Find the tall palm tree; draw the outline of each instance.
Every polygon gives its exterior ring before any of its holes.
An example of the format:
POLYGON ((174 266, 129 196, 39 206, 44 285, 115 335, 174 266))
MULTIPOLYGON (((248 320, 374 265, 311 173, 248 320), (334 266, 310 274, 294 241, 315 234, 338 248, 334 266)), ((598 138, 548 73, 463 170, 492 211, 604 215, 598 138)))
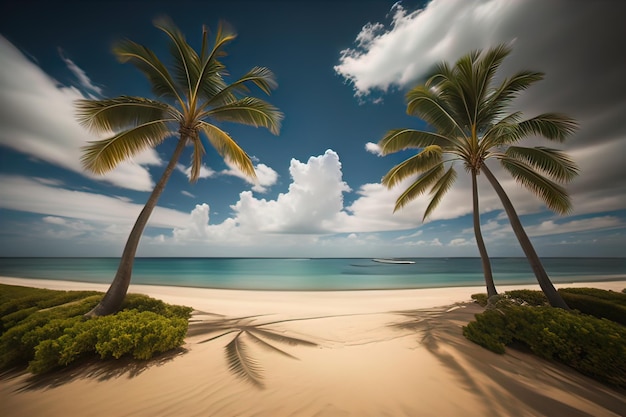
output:
POLYGON ((256 66, 240 78, 230 84, 225 81, 226 68, 220 60, 225 54, 224 47, 237 36, 220 23, 212 48, 209 46, 207 29, 203 28, 201 49, 199 54, 187 43, 183 34, 170 20, 164 18, 155 21, 155 26, 167 34, 172 64, 168 69, 153 51, 128 39, 115 46, 113 52, 121 62, 130 62, 146 76, 151 83, 152 91, 158 99, 125 96, 99 100, 80 99, 76 104, 77 116, 80 123, 93 131, 113 135, 105 139, 92 142, 83 148, 82 164, 86 169, 101 175, 116 167, 121 162, 150 147, 155 147, 171 136, 177 137, 177 144, 168 164, 136 221, 125 246, 115 278, 103 299, 87 316, 99 316, 113 313, 118 310, 125 297, 130 282, 135 255, 142 233, 153 210, 185 147, 190 144, 193 148, 190 181, 195 182, 199 176, 205 149, 203 144, 205 136, 218 153, 250 177, 256 177, 253 165, 248 155, 229 135, 214 123, 226 121, 267 128, 274 134, 278 134, 283 115, 275 107, 260 99, 243 95, 249 92, 248 85, 255 85, 268 95, 276 85, 274 75, 266 68, 256 66))
POLYGON ((495 294, 489 261, 480 230, 477 182, 477 176, 483 172, 502 202, 516 236, 530 264, 540 286, 552 306, 568 308, 552 284, 507 195, 485 162, 489 159, 496 159, 515 180, 541 199, 548 208, 562 215, 571 210, 570 197, 561 185, 573 179, 579 173, 576 164, 562 151, 545 147, 524 147, 516 145, 522 139, 533 136, 539 136, 552 141, 562 142, 577 129, 577 122, 562 114, 546 113, 524 120, 520 112, 506 113, 507 107, 522 91, 543 78, 542 72, 520 71, 498 84, 494 81, 496 73, 502 62, 511 52, 510 46, 503 44, 485 51, 474 51, 460 58, 452 68, 445 62, 439 64, 424 84, 415 87, 407 93, 407 113, 422 119, 432 126, 432 131, 405 129, 391 130, 378 142, 384 155, 411 148, 419 152, 393 168, 383 177, 383 183, 389 188, 410 177, 418 176, 397 199, 395 210, 399 209, 418 196, 429 190, 431 198, 424 215, 424 219, 435 209, 456 179, 455 162, 461 162, 472 178, 473 218, 476 238, 483 264, 489 294, 495 294))

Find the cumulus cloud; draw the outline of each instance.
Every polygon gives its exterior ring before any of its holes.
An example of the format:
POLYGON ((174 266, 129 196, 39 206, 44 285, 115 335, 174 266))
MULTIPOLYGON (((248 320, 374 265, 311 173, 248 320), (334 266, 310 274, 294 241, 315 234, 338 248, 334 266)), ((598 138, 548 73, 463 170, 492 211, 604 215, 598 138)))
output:
POLYGON ((257 163, 254 167, 256 175, 256 180, 252 179, 241 171, 238 167, 228 160, 224 160, 229 167, 221 172, 222 175, 234 176, 242 179, 249 184, 253 185, 252 190, 261 193, 267 192, 270 187, 277 183, 278 173, 270 167, 261 163, 257 163))
POLYGON ((77 124, 73 102, 84 97, 78 89, 61 85, 45 73, 5 38, 0 35, 0 55, 2 62, 0 69, 0 110, 0 144, 38 159, 70 170, 91 178, 106 181, 119 187, 148 192, 154 186, 151 177, 144 165, 160 165, 161 161, 155 151, 150 149, 130 161, 121 163, 116 169, 103 176, 98 176, 84 171, 80 163, 81 149, 88 141, 101 139, 77 124))
POLYGON ((235 212, 237 223, 243 228, 252 228, 268 232, 283 233, 317 233, 334 231, 337 224, 343 216, 343 193, 351 190, 342 179, 341 163, 337 154, 331 150, 327 150, 323 156, 311 157, 305 164, 292 158, 289 170, 292 181, 287 192, 279 194, 276 200, 257 199, 249 192, 241 192, 239 201, 232 207, 235 212))

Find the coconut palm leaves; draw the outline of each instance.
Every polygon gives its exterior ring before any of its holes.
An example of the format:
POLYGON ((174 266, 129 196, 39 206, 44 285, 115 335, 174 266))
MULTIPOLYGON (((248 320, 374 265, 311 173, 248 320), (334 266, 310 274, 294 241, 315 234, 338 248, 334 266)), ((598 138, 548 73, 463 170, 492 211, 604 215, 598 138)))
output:
POLYGON ((484 51, 474 51, 460 58, 453 66, 441 62, 423 85, 418 85, 407 93, 407 113, 426 121, 434 130, 395 129, 390 131, 378 142, 384 155, 408 149, 415 149, 417 153, 391 169, 381 180, 389 189, 414 177, 397 199, 394 212, 422 194, 429 192, 430 202, 424 213, 423 220, 432 214, 456 179, 455 163, 460 162, 471 176, 475 236, 483 264, 489 295, 495 295, 490 265, 480 229, 477 185, 476 178, 481 172, 485 174, 502 201, 508 216, 541 286, 553 305, 566 306, 550 282, 508 198, 486 164, 487 159, 495 159, 516 181, 542 200, 548 208, 560 214, 567 213, 571 208, 570 198, 562 185, 572 180, 579 173, 576 165, 564 152, 548 147, 524 147, 516 144, 529 136, 539 136, 555 142, 562 142, 576 130, 578 124, 572 119, 559 113, 545 113, 523 121, 520 112, 507 114, 508 105, 523 91, 544 77, 541 72, 521 71, 499 83, 495 83, 495 76, 502 62, 512 51, 506 44, 484 51))
POLYGON ((277 135, 283 115, 274 106, 258 98, 239 95, 250 92, 247 84, 255 85, 268 94, 277 86, 272 73, 268 68, 255 67, 240 78, 229 84, 223 78, 226 72, 225 66, 217 59, 225 55, 224 46, 237 36, 220 25, 211 50, 207 48, 207 29, 203 31, 202 51, 199 55, 187 44, 183 35, 173 23, 165 18, 154 22, 170 39, 170 52, 173 63, 169 70, 151 50, 130 40, 121 41, 113 50, 120 61, 131 63, 145 75, 151 83, 152 91, 161 101, 135 97, 122 96, 114 99, 96 100, 80 100, 76 103, 78 122, 98 133, 120 132, 105 140, 96 141, 85 147, 82 161, 85 168, 100 174, 113 169, 118 163, 135 155, 146 148, 158 145, 168 136, 178 135, 192 143, 193 149, 191 182, 198 179, 202 158, 205 152, 200 137, 201 132, 206 134, 222 156, 228 159, 249 176, 255 177, 253 165, 248 155, 226 134, 217 135, 212 131, 218 128, 211 123, 225 121, 267 128, 277 135), (213 137, 228 136, 228 141, 221 137, 213 141, 213 137))
POLYGON ((219 122, 232 122, 267 129, 278 135, 283 115, 277 108, 261 99, 247 95, 253 86, 268 94, 277 86, 274 76, 268 68, 255 67, 230 83, 225 77, 229 74, 220 59, 226 55, 225 48, 237 35, 221 23, 210 46, 207 28, 203 28, 201 49, 197 53, 187 42, 180 30, 167 18, 156 20, 154 25, 164 32, 169 41, 170 65, 166 66, 151 49, 130 40, 120 41, 112 50, 119 60, 133 65, 149 80, 155 99, 125 96, 96 100, 83 99, 76 102, 76 113, 78 121, 93 132, 106 135, 105 139, 91 142, 83 148, 82 163, 85 169, 101 175, 115 168, 120 162, 130 159, 148 148, 156 147, 169 137, 176 137, 178 142, 168 164, 138 218, 125 247, 115 279, 103 300, 89 315, 101 315, 113 313, 119 308, 129 285, 135 253, 147 221, 186 146, 192 145, 190 182, 194 182, 199 178, 206 150, 203 143, 210 143, 222 157, 253 179, 257 177, 251 159, 230 135, 215 124, 219 122))
POLYGON ((269 351, 291 359, 298 359, 289 353, 279 348, 274 344, 279 343, 294 346, 317 346, 316 343, 303 339, 285 335, 277 331, 267 328, 268 326, 284 321, 278 321, 254 324, 255 317, 244 317, 240 318, 221 318, 209 320, 192 320, 189 325, 188 336, 196 336, 215 333, 220 333, 197 343, 206 343, 230 334, 235 335, 225 347, 225 355, 230 371, 239 378, 259 388, 264 388, 263 377, 263 370, 260 364, 251 354, 251 346, 255 345, 269 351))

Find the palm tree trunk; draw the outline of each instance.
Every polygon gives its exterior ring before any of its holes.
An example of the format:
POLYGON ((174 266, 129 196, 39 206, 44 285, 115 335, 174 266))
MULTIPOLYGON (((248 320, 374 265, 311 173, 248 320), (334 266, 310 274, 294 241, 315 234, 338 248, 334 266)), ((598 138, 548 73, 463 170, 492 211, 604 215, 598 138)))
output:
POLYGON ((511 202, 504 190, 490 170, 484 165, 482 170, 498 195, 503 205, 515 234, 524 252, 531 267, 542 290, 546 296, 551 306, 569 310, 568 306, 555 288, 549 278, 532 244, 529 239, 511 202))
POLYGON ((185 146, 187 139, 186 137, 181 136, 173 154, 164 172, 156 185, 144 207, 140 213, 126 242, 114 280, 100 303, 84 316, 91 317, 108 315, 118 311, 126 295, 131 279, 133 266, 136 252, 142 235, 149 218, 175 167, 185 146))
POLYGON ((477 178, 476 172, 472 169, 472 188, 473 210, 473 220, 474 232, 481 259, 488 297, 490 297, 498 294, 494 283, 490 261, 484 242, 480 226, 480 219, 478 195, 477 178))

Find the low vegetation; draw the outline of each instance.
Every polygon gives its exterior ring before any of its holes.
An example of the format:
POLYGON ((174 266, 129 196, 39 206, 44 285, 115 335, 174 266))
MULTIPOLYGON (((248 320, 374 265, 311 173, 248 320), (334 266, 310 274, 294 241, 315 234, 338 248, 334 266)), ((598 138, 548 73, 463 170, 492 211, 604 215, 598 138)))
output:
POLYGON ((128 356, 142 360, 148 359, 156 354, 182 346, 187 330, 188 322, 192 309, 188 307, 169 305, 161 301, 143 295, 131 294, 127 296, 121 309, 117 314, 90 319, 83 316, 101 301, 103 293, 79 291, 57 291, 5 285, 0 285, 0 369, 25 366, 33 373, 43 373, 85 358, 96 357, 107 359, 128 356))
POLYGON ((487 308, 484 312, 476 315, 476 320, 469 323, 463 330, 465 336, 470 340, 488 349, 503 354, 507 345, 522 344, 539 356, 566 364, 585 374, 603 382, 626 388, 626 314, 626 293, 622 293, 589 288, 569 288, 559 290, 563 298, 575 310, 567 311, 562 309, 550 307, 544 295, 538 291, 522 290, 506 292, 502 295, 487 299, 486 294, 477 294, 472 297, 487 308))

